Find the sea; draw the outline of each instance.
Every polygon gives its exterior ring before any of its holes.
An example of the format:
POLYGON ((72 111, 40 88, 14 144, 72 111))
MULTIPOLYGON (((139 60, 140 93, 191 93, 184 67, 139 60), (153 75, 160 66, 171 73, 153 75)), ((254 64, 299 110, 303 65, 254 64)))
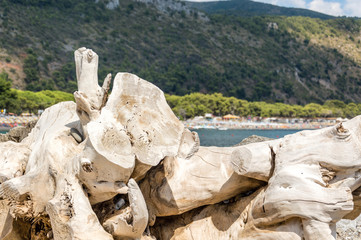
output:
MULTIPOLYGON (((253 130, 235 129, 222 130, 212 129, 194 129, 191 131, 195 131, 198 133, 200 140, 200 146, 212 146, 225 147, 232 146, 239 143, 244 139, 252 135, 257 135, 276 139, 284 137, 286 135, 295 133, 301 130, 281 129, 283 130, 263 130, 251 129, 253 130)), ((8 131, 0 131, 3 134, 8 131)))
POLYGON ((249 130, 241 129, 230 129, 226 130, 208 129, 195 129, 191 130, 198 133, 200 140, 200 146, 210 146, 227 147, 232 146, 239 143, 244 139, 250 136, 255 135, 267 137, 275 139, 284 137, 286 135, 295 133, 301 130, 282 129, 278 130, 270 129, 266 130, 256 129, 249 130))

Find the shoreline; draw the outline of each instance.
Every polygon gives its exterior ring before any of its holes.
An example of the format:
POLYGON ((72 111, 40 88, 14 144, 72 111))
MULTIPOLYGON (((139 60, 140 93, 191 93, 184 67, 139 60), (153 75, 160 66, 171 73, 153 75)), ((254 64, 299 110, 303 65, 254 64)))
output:
POLYGON ((313 122, 309 123, 276 123, 254 122, 196 122, 182 121, 185 127, 191 130, 204 129, 227 130, 231 129, 246 130, 310 130, 319 129, 327 127, 334 126, 334 123, 317 123, 313 122))
POLYGON ((277 130, 281 131, 294 130, 312 130, 321 129, 319 128, 229 128, 225 129, 211 128, 187 128, 192 131, 199 130, 215 130, 219 131, 236 130, 246 130, 263 131, 268 131, 277 130))
MULTIPOLYGON (((206 121, 191 121, 182 121, 183 125, 187 128, 191 130, 204 129, 227 130, 233 129, 244 130, 307 130, 311 130, 334 126, 336 123, 324 122, 317 122, 295 123, 273 123, 265 122, 243 121, 212 121, 214 122, 206 121)), ((0 120, 0 131, 7 132, 16 127, 20 126, 24 126, 31 121, 35 118, 25 118, 13 117, 4 122, 0 120)))
MULTIPOLYGON (((189 126, 186 124, 183 125, 190 130, 201 130, 205 129, 210 130, 216 130, 220 131, 229 130, 277 130, 313 130, 328 127, 330 126, 308 126, 310 125, 304 126, 294 126, 290 125, 288 126, 284 125, 274 126, 253 126, 249 125, 241 126, 189 126)), ((3 132, 7 132, 14 128, 19 127, 24 125, 17 125, 19 126, 11 127, 0 127, 0 131, 3 132)))
POLYGON ((8 131, 12 129, 11 127, 0 127, 0 131, 8 131))
MULTIPOLYGON (((261 130, 259 131, 266 130, 313 130, 322 128, 324 127, 293 127, 295 126, 289 127, 265 127, 267 128, 261 127, 229 127, 225 128, 211 127, 190 127, 184 126, 190 130, 201 130, 205 129, 210 130, 216 130, 220 131, 229 130, 261 130)), ((7 132, 16 127, 0 127, 0 131, 3 132, 7 132)), ((18 127, 22 125, 17 126, 18 127)))

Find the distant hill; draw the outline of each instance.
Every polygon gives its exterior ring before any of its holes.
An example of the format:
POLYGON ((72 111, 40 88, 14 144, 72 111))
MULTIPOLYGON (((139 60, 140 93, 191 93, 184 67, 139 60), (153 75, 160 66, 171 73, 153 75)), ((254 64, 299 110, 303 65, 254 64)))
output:
POLYGON ((201 2, 187 2, 187 5, 206 12, 212 14, 224 14, 247 17, 264 15, 283 16, 301 16, 315 18, 326 19, 330 19, 335 17, 328 15, 313 11, 304 9, 296 8, 292 8, 282 7, 270 4, 263 3, 246 0, 231 0, 229 1, 201 2))
POLYGON ((328 99, 337 99, 348 102, 361 102, 361 20, 349 18, 322 19, 297 16, 263 16, 245 17, 203 13, 188 7, 184 2, 167 0, 122 0, 110 7, 109 3, 118 1, 62 0, 0 0, 0 68, 9 74, 15 88, 34 90, 51 89, 72 92, 76 89, 75 71, 73 51, 84 46, 92 49, 99 54, 99 76, 102 80, 108 73, 131 72, 155 84, 167 93, 171 94, 184 95, 192 92, 211 93, 219 92, 226 96, 234 96, 241 99, 304 104, 311 102, 323 102, 328 99))

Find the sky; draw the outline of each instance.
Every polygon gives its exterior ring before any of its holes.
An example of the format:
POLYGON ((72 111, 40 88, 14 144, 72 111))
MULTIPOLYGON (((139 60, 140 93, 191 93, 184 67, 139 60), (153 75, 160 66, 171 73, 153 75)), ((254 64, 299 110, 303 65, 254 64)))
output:
MULTIPOLYGON (((280 6, 287 7, 291 7, 302 8, 311 10, 335 16, 361 17, 361 0, 254 0, 252 1, 267 3, 280 6)), ((207 1, 211 0, 191 0, 193 1, 202 2, 207 1)))

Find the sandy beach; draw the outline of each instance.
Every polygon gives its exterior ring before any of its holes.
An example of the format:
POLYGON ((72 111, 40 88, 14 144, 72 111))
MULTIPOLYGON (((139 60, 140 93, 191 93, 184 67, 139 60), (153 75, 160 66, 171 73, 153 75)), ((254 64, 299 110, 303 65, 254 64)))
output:
POLYGON ((3 115, 1 116, 0 117, 0 131, 7 131, 11 129, 12 128, 19 126, 24 126, 29 122, 38 120, 39 117, 37 116, 15 116, 3 115))
POLYGON ((237 120, 225 120, 216 118, 208 120, 201 118, 196 118, 183 121, 186 128, 192 129, 202 129, 200 128, 209 129, 216 129, 220 130, 233 129, 298 129, 318 129, 335 125, 338 121, 335 119, 289 119, 281 118, 283 119, 271 118, 263 118, 265 119, 257 118, 250 119, 244 118, 237 120))
MULTIPOLYGON (((198 129, 202 128, 207 129, 216 129, 220 130, 233 129, 317 129, 332 126, 339 122, 335 119, 290 119, 264 118, 265 119, 257 118, 251 118, 253 119, 242 118, 238 120, 224 120, 220 118, 209 119, 199 118, 194 118, 183 121, 184 126, 190 129, 198 129)), ((26 125, 29 122, 36 120, 38 120, 39 116, 0 116, 0 131, 7 131, 14 127, 26 125)))

